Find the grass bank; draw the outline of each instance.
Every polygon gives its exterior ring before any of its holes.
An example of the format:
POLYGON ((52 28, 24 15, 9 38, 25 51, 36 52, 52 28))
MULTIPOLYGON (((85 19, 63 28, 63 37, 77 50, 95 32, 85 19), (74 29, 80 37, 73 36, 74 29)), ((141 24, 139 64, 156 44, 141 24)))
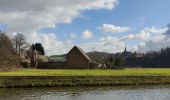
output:
POLYGON ((117 70, 105 69, 107 70, 103 69, 104 70, 100 69, 89 70, 81 69, 23 69, 14 71, 6 72, 0 72, 0 76, 170 76, 170 68, 130 68, 132 69, 117 70))
POLYGON ((2 77, 1 75, 0 80, 0 87, 37 87, 52 87, 57 86, 55 87, 64 86, 103 86, 120 85, 143 85, 160 84, 170 84, 170 76, 27 76, 23 77, 19 76, 8 76, 2 77))
POLYGON ((25 69, 9 72, 0 72, 0 87, 34 87, 53 86, 98 86, 117 85, 134 85, 161 84, 170 84, 170 69, 166 68, 167 69, 155 68, 157 69, 152 68, 146 69, 141 68, 137 68, 135 69, 115 70, 70 70, 66 69, 62 70, 57 70, 51 69, 53 70, 43 69, 25 69))

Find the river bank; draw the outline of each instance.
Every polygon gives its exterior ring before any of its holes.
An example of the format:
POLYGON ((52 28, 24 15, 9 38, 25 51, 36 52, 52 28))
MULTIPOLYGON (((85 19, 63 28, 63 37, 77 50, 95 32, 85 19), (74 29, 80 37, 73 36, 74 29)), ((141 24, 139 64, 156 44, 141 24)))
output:
POLYGON ((1 88, 6 87, 50 87, 71 86, 104 86, 125 85, 139 85, 160 84, 170 84, 170 68, 132 68, 130 69, 119 70, 105 69, 104 70, 98 69, 89 70, 87 69, 37 69, 21 69, 13 71, 5 72, 0 72, 0 86, 1 88))
POLYGON ((170 84, 170 76, 0 76, 0 86, 1 88, 8 87, 52 87, 69 86, 112 86, 117 85, 115 86, 124 85, 143 85, 160 84, 170 84))

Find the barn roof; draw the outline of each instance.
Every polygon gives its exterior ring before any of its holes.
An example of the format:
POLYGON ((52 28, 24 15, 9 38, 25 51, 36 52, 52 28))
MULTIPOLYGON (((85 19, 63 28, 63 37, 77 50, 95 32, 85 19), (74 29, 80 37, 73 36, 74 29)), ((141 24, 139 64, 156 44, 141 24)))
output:
POLYGON ((69 53, 73 50, 77 49, 87 60, 92 61, 91 59, 80 47, 74 46, 69 52, 69 53))

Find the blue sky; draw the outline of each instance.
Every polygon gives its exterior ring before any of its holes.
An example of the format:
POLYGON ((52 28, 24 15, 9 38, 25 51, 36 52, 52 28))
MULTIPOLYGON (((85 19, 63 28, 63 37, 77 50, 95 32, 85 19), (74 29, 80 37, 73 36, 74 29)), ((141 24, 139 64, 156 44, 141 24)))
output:
POLYGON ((45 32, 50 33, 48 32, 58 33, 62 33, 60 37, 61 38, 63 39, 68 38, 63 34, 73 33, 77 33, 75 34, 81 35, 82 31, 86 30, 84 29, 88 29, 90 30, 97 36, 103 35, 103 33, 98 30, 97 27, 98 26, 102 25, 104 23, 122 26, 128 26, 133 28, 133 31, 134 33, 139 31, 146 27, 150 27, 154 26, 159 27, 165 27, 170 21, 170 13, 168 13, 168 9, 170 9, 170 1, 168 0, 119 0, 119 4, 117 5, 115 9, 111 10, 103 10, 105 9, 99 10, 87 10, 82 12, 82 15, 86 18, 77 18, 72 21, 72 23, 66 24, 60 24, 58 25, 54 28, 48 28, 40 30, 41 32, 45 32))
MULTIPOLYGON (((155 39, 159 39, 159 45, 161 41, 159 37, 163 37, 163 35, 159 35, 165 33, 168 28, 167 26, 170 22, 170 14, 168 11, 170 8, 170 0, 103 0, 102 2, 104 5, 95 6, 87 5, 91 3, 85 3, 77 0, 72 0, 76 2, 71 5, 68 0, 64 0, 63 2, 68 3, 66 10, 68 5, 75 6, 73 5, 81 4, 85 7, 80 8, 76 8, 76 10, 72 10, 78 14, 72 15, 64 13, 71 13, 69 12, 62 12, 60 17, 71 16, 68 22, 63 18, 58 18, 62 20, 60 21, 57 20, 57 11, 52 11, 54 12, 49 13, 50 17, 45 17, 41 20, 45 22, 45 21, 49 19, 55 17, 53 24, 52 22, 47 26, 46 23, 42 23, 43 25, 38 21, 43 16, 31 15, 35 17, 38 24, 36 25, 34 19, 28 19, 33 22, 28 25, 34 26, 28 30, 24 27, 26 22, 25 22, 28 18, 22 19, 20 23, 18 21, 16 26, 10 24, 15 24, 13 20, 9 21, 2 17, 5 21, 0 19, 0 30, 11 32, 18 32, 29 33, 32 35, 27 35, 31 38, 41 35, 39 39, 34 42, 42 42, 44 38, 48 41, 51 41, 46 38, 52 38, 48 36, 51 34, 55 43, 59 45, 63 45, 66 43, 68 44, 64 46, 70 45, 66 48, 57 46, 55 47, 59 49, 63 49, 62 51, 54 52, 48 54, 58 53, 56 54, 67 52, 67 49, 74 45, 78 45, 87 51, 91 51, 95 50, 96 51, 115 52, 119 52, 123 50, 125 45, 127 45, 128 49, 133 51, 135 50, 140 52, 144 52, 150 50, 156 50, 162 46, 154 48, 148 48, 147 44, 151 44, 150 40, 155 43, 155 39), (102 29, 104 24, 106 24, 106 28, 108 27, 110 28, 106 30, 102 29), (88 36, 84 38, 83 34, 87 33, 88 36), (119 27, 120 28, 118 32, 114 29, 119 27), (121 32, 123 28, 130 28, 121 32), (101 48, 100 45, 106 46, 102 49, 98 49, 101 48), (145 50, 140 51, 139 48, 145 48, 145 50), (107 3, 112 5, 110 9, 110 5, 106 5, 107 3), (109 25, 113 27, 111 29, 109 25), (86 7, 89 7, 88 10, 86 7), (8 27, 12 27, 11 29, 8 27), (43 19, 47 18, 46 20, 43 19)), ((22 11, 18 10, 17 6, 13 4, 19 12, 16 12, 9 8, 10 13, 17 13, 22 11)), ((46 46, 48 53, 55 48, 50 48, 46 46)), ((98 0, 94 0, 92 3, 102 3, 98 0)), ((30 8, 25 8, 25 12, 30 10, 30 8)), ((2 9, 0 12, 5 11, 7 9, 2 9)), ((34 2, 30 4, 30 5, 34 5, 34 2)), ((31 9, 32 11, 33 11, 38 9, 31 9)), ((170 43, 168 41, 163 44, 170 43)), ((87 0, 87 2, 92 2, 89 0, 87 0)), ((62 2, 55 2, 59 4, 62 2)), ((20 0, 14 0, 17 2, 20 0)), ((20 17, 17 17, 17 21, 20 17)), ((44 45, 48 45, 45 42, 44 45)), ((165 48, 168 45, 164 45, 165 48)), ((40 5, 42 1, 40 0, 40 5)), ((9 13, 4 13, 7 15, 9 13)), ((50 5, 46 5, 47 7, 50 5)), ((0 1, 6 1, 2 0, 0 1)), ((55 9, 58 10, 58 8, 55 9)))

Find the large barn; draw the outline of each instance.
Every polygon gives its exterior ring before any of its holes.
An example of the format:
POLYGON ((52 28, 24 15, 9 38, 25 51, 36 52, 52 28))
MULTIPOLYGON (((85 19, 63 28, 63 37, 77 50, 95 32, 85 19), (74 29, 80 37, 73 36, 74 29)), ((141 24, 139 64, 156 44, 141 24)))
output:
POLYGON ((67 53, 66 58, 66 62, 69 67, 74 68, 80 68, 78 69, 82 68, 85 69, 94 68, 95 67, 95 63, 97 67, 97 63, 94 62, 82 49, 76 46, 75 46, 67 53))
POLYGON ((39 63, 38 66, 39 64, 38 68, 44 68, 49 69, 47 68, 51 69, 49 68, 56 69, 89 69, 96 68, 100 67, 100 64, 94 61, 80 48, 76 46, 74 46, 66 55, 66 62, 60 63, 55 62, 51 62, 39 63))

